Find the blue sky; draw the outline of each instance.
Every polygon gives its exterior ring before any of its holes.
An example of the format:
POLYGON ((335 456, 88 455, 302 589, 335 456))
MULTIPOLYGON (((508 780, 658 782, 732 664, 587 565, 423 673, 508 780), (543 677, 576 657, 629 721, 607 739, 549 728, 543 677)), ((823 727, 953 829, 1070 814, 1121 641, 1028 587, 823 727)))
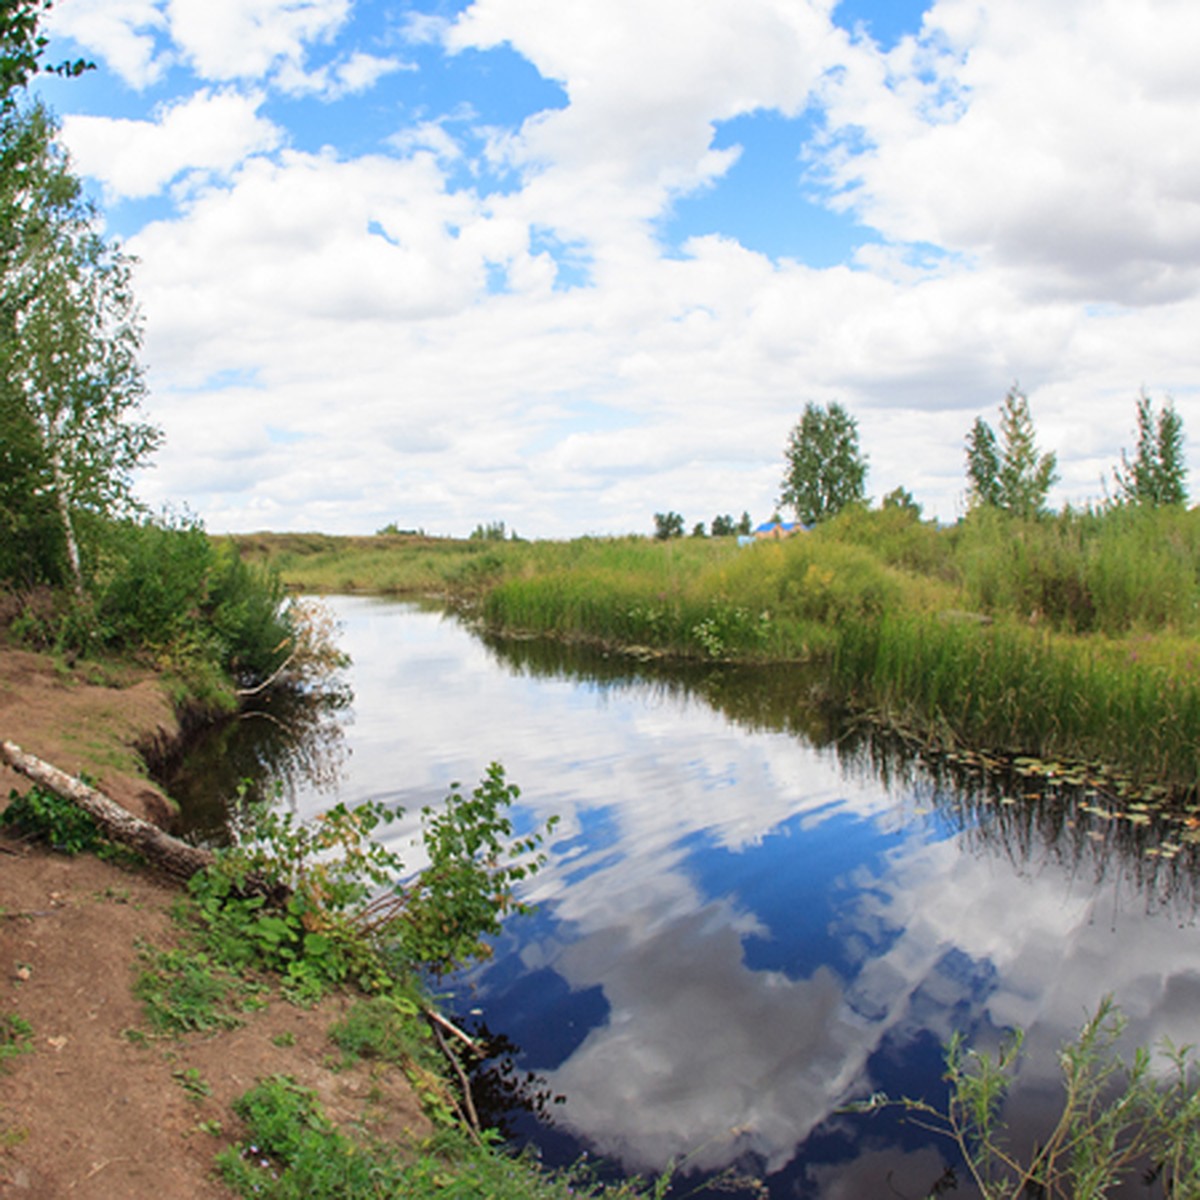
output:
POLYGON ((950 0, 484 0, 406 4, 364 0, 57 0, 51 16, 52 56, 87 53, 99 68, 80 80, 39 83, 111 231, 137 256, 151 394, 146 407, 168 440, 139 489, 149 504, 191 508, 215 531, 265 528, 368 532, 388 522, 453 535, 499 519, 528 537, 652 530, 654 511, 679 510, 690 525, 722 513, 770 516, 780 488, 783 446, 806 401, 841 401, 857 418, 874 498, 904 485, 932 515, 950 521, 963 511, 963 438, 977 415, 992 419, 1014 381, 1028 392, 1042 445, 1059 455, 1058 503, 1097 500, 1133 433, 1137 392, 1172 398, 1184 418, 1194 485, 1200 488, 1200 367, 1195 350, 1200 278, 1199 10, 1181 0, 1124 3, 950 0))

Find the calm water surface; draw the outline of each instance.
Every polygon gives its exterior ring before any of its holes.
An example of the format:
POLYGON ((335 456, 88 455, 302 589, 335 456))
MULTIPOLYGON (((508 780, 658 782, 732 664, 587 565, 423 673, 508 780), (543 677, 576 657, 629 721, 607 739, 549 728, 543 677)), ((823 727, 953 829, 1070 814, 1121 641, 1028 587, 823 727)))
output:
MULTIPOLYGON (((1010 1106, 1017 1137, 1031 1137, 1053 1092, 1053 1050, 1110 991, 1130 1018, 1129 1044, 1200 1041, 1200 940, 1193 861, 1147 857, 1154 832, 1087 815, 1079 798, 1037 798, 1028 782, 937 775, 806 707, 800 670, 751 673, 713 666, 680 673, 526 642, 488 643, 440 612, 365 598, 337 598, 355 699, 335 720, 309 721, 310 740, 299 750, 280 741, 275 717, 239 723, 262 737, 201 749, 188 773, 201 791, 228 793, 253 758, 288 784, 289 801, 305 814, 341 800, 384 799, 417 812, 458 781, 470 788, 494 759, 522 789, 518 819, 524 829, 558 815, 550 862, 528 890, 538 912, 510 922, 491 961, 453 983, 450 1008, 512 1041, 516 1068, 537 1074, 553 1124, 516 1111, 507 1121, 516 1139, 535 1141, 548 1161, 572 1161, 583 1149, 629 1172, 656 1172, 671 1160, 685 1164, 677 1194, 730 1195, 731 1181, 707 1182, 718 1171, 763 1181, 771 1197, 925 1196, 953 1161, 949 1148, 890 1115, 845 1116, 838 1107, 874 1091, 940 1097, 941 1046, 956 1029, 991 1047, 1006 1027, 1023 1026, 1029 1052, 1010 1106)), ((411 822, 394 836, 414 869, 421 865, 411 822)), ((195 804, 199 825, 221 817, 195 804)))

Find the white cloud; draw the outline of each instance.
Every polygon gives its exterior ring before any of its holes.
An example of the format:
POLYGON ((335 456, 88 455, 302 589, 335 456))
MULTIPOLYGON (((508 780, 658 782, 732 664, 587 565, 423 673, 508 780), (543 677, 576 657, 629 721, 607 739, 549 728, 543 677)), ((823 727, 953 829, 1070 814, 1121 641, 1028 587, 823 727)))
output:
POLYGON ((327 103, 370 90, 379 80, 396 71, 416 69, 412 65, 396 59, 358 52, 335 63, 324 65, 312 70, 305 70, 295 61, 284 62, 275 78, 275 83, 281 91, 291 95, 315 94, 327 103))
POLYGON ((126 82, 136 88, 144 88, 159 80, 171 59, 158 45, 158 39, 166 32, 168 24, 159 0, 67 0, 54 6, 48 14, 46 27, 52 34, 70 37, 104 60, 126 82))
POLYGON ((63 122, 63 138, 79 171, 101 181, 109 200, 149 197, 158 193, 181 174, 194 171, 227 175, 250 155, 273 149, 284 140, 283 130, 258 114, 263 101, 262 94, 247 95, 228 89, 215 92, 204 90, 157 110, 149 121, 81 115, 67 116, 63 122))
POLYGON ((925 242, 973 255, 985 267, 1012 270, 1025 292, 1136 305, 1193 296, 1200 278, 1200 163, 1189 135, 1200 112, 1200 82, 1190 68, 1200 50, 1200 10, 1174 0, 1147 0, 1134 4, 1066 2, 1050 6, 1026 0, 995 6, 972 0, 939 0, 926 15, 919 41, 908 37, 883 60, 861 46, 827 94, 832 127, 853 132, 855 143, 826 160, 842 199, 863 219, 897 242, 925 242))
MULTIPOLYGON (((68 116, 65 129, 79 164, 117 196, 152 196, 174 181, 179 212, 132 237, 149 334, 153 412, 173 439, 179 415, 198 399, 235 429, 243 415, 234 397, 203 381, 223 369, 255 370, 289 426, 321 435, 261 451, 254 493, 203 491, 204 472, 159 472, 146 483, 153 499, 189 500, 219 528, 258 524, 273 486, 296 498, 276 513, 288 527, 373 528, 418 505, 409 523, 454 533, 499 516, 533 536, 648 529, 654 511, 682 510, 689 524, 728 511, 765 518, 776 502, 784 440, 806 400, 842 400, 858 418, 876 497, 901 484, 944 520, 958 514, 963 488, 963 438, 976 414, 989 418, 1014 380, 1028 390, 1042 444, 1058 453, 1063 480, 1053 502, 1093 500, 1131 435, 1136 392, 1173 393, 1186 422, 1200 387, 1194 352, 1200 248, 1189 131, 1200 108, 1188 63, 1197 22, 1188 7, 1146 0, 1130 5, 991 6, 948 0, 932 5, 922 32, 886 54, 832 27, 827 3, 656 0, 655 4, 480 0, 454 20, 407 21, 409 43, 422 33, 421 72, 392 73, 379 33, 360 36, 345 2, 137 5, 130 0, 95 37, 120 42, 144 75, 169 54, 214 79, 257 73, 254 92, 194 90, 135 122, 68 116), (827 105, 832 142, 810 147, 811 167, 828 169, 845 202, 882 236, 841 265, 818 269, 749 251, 728 234, 697 238, 666 258, 658 226, 676 196, 720 184, 739 150, 713 148, 719 122, 759 110, 795 115, 816 99, 827 105), (504 127, 454 93, 434 102, 433 38, 463 55, 453 72, 487 66, 488 47, 508 45, 561 85, 568 103, 504 127), (325 155, 290 153, 286 88, 311 89, 332 103, 325 155), (371 85, 378 153, 364 156, 352 89, 371 85), (334 466, 363 485, 354 501, 324 502, 321 479, 334 466), (322 416, 331 399, 357 413, 355 427, 328 438, 322 416), (201 492, 170 493, 186 476, 201 492)), ((85 0, 70 0, 78 20, 108 11, 85 0)))
POLYGON ((841 39, 827 21, 826 5, 768 0, 755 5, 723 0, 701 5, 680 0, 665 0, 652 6, 625 0, 603 5, 517 0, 477 0, 445 34, 446 45, 453 51, 508 43, 532 62, 544 77, 562 82, 571 102, 567 108, 537 113, 505 146, 510 159, 528 173, 521 206, 531 220, 556 229, 568 237, 595 240, 606 253, 635 232, 631 227, 660 215, 670 198, 720 178, 738 152, 712 150, 713 123, 765 107, 798 114, 841 39))
POLYGON ((222 81, 261 78, 281 65, 302 65, 311 44, 329 40, 345 22, 351 11, 350 0, 167 0, 166 8, 173 37, 181 53, 202 79, 222 81))

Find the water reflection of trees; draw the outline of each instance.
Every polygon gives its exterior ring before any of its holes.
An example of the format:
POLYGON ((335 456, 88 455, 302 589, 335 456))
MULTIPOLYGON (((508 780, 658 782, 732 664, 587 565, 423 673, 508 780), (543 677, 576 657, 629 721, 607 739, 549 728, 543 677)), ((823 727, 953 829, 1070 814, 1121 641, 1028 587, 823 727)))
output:
POLYGON ((816 747, 833 747, 845 772, 880 782, 913 810, 927 810, 954 831, 967 851, 1005 858, 1018 874, 1031 875, 1051 867, 1094 885, 1115 880, 1135 891, 1149 908, 1172 908, 1180 914, 1194 914, 1200 900, 1200 846, 1180 813, 1130 812, 1107 792, 1104 781, 1076 771, 1018 770, 1011 763, 970 753, 946 754, 819 702, 821 669, 807 664, 757 665, 683 663, 654 658, 642 659, 548 639, 513 639, 483 633, 482 639, 495 659, 509 671, 535 678, 570 678, 606 691, 640 690, 679 700, 699 699, 747 730, 792 733, 816 747))
POLYGON ((314 694, 288 688, 256 700, 234 716, 196 731, 173 756, 151 766, 155 777, 181 806, 181 830, 194 839, 217 844, 227 840, 231 804, 241 791, 251 801, 281 795, 287 800, 303 787, 326 793, 335 789, 344 768, 346 749, 341 718, 351 699, 348 690, 314 694))

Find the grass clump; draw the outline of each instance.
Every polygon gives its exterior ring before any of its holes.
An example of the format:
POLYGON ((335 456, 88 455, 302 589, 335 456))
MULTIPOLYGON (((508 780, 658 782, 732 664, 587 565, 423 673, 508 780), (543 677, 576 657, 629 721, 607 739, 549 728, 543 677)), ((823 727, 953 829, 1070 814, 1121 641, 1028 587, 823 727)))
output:
POLYGON ((351 1137, 339 1130, 323 1112, 314 1094, 287 1077, 275 1076, 262 1081, 234 1104, 248 1131, 245 1140, 218 1155, 218 1167, 224 1182, 241 1197, 269 1200, 366 1200, 384 1196, 405 1196, 414 1199, 452 1196, 459 1200, 565 1200, 582 1197, 628 1200, 641 1195, 663 1196, 665 1183, 650 1191, 630 1182, 615 1186, 597 1185, 581 1175, 548 1175, 527 1157, 506 1155, 489 1142, 479 1145, 450 1130, 400 1156, 395 1148, 351 1137))
POLYGON ((3 1011, 0 1015, 0 1069, 11 1058, 30 1052, 33 1047, 33 1030, 29 1022, 17 1014, 3 1011))
POLYGON ((235 1028, 243 1023, 245 1011, 262 1005, 263 983, 243 976, 193 944, 166 950, 144 945, 138 948, 142 967, 134 986, 134 995, 142 1001, 147 1020, 156 1033, 167 1035, 235 1028))

